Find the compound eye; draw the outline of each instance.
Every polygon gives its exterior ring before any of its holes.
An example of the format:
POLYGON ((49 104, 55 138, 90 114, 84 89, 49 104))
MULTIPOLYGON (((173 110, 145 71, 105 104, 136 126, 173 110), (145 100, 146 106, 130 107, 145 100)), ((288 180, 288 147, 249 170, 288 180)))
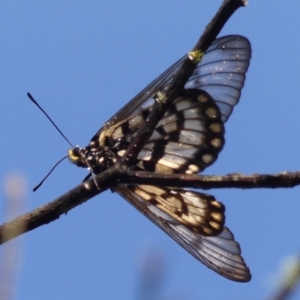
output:
POLYGON ((73 156, 80 156, 80 147, 76 146, 72 149, 73 156))

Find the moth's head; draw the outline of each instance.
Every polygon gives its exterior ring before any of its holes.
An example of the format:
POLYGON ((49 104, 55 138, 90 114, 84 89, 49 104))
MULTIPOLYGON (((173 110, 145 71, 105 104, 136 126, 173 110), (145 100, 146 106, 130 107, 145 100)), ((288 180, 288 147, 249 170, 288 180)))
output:
POLYGON ((68 154, 69 160, 77 166, 80 167, 87 168, 86 156, 86 152, 84 148, 81 148, 77 146, 75 146, 75 147, 69 150, 68 149, 68 154))
POLYGON ((70 161, 74 164, 79 167, 87 168, 92 172, 96 174, 103 171, 106 168, 110 166, 109 164, 109 160, 104 157, 106 157, 104 151, 100 148, 95 146, 93 142, 91 142, 88 146, 84 148, 80 148, 79 146, 76 146, 68 151, 68 156, 70 161))

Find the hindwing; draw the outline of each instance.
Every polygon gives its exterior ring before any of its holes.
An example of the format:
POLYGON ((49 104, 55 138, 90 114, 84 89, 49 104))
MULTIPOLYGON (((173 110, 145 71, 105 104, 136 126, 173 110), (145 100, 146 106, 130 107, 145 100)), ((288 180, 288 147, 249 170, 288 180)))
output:
MULTIPOLYGON (((207 236, 203 235, 184 223, 173 215, 167 214, 164 210, 157 206, 152 204, 148 199, 153 197, 153 193, 149 192, 151 188, 146 193, 145 189, 143 194, 137 193, 137 189, 131 186, 119 185, 115 189, 120 195, 144 215, 151 221, 165 232, 181 246, 203 264, 217 273, 231 280, 241 282, 247 282, 251 279, 251 275, 249 269, 242 258, 239 244, 234 240, 234 236, 227 227, 223 227, 221 233, 216 236, 207 236)), ((205 205, 206 198, 212 200, 213 196, 192 192, 193 198, 199 202, 200 206, 205 205)), ((176 192, 179 199, 185 198, 185 194, 190 192, 178 189, 176 192)), ((172 192, 169 188, 159 188, 167 194, 172 192)), ((210 215, 210 208, 202 210, 204 214, 210 215)), ((202 226, 207 226, 207 223, 203 217, 202 226)))

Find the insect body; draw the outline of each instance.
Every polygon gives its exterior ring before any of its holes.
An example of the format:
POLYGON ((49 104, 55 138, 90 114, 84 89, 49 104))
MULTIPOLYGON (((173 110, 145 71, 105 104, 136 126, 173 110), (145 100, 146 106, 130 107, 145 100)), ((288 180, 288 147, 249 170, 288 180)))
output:
MULTIPOLYGON (((224 146, 224 124, 228 119, 239 100, 251 54, 250 42, 242 36, 233 35, 219 38, 212 43, 201 60, 197 61, 194 71, 185 82, 184 87, 176 95, 171 103, 169 103, 150 136, 141 147, 134 164, 134 169, 163 174, 197 174, 213 163, 224 146)), ((240 254, 240 248, 229 229, 224 227, 225 217, 225 207, 212 196, 206 194, 173 187, 160 187, 145 185, 126 185, 122 184, 115 187, 116 192, 118 193, 164 231, 197 259, 216 272, 231 280, 245 282, 251 279, 249 270, 240 254)), ((91 172, 97 174, 107 169, 127 154, 132 141, 138 136, 139 130, 149 117, 157 100, 155 95, 167 92, 177 74, 181 69, 186 57, 183 57, 150 84, 110 119, 95 135, 88 146, 84 148, 75 147, 69 151, 69 159, 78 166, 89 168, 91 172)))

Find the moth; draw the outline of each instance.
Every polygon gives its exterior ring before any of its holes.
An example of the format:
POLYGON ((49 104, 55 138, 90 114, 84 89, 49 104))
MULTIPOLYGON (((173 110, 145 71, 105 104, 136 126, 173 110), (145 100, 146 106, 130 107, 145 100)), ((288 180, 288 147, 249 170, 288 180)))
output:
MULTIPOLYGON (((225 131, 224 127, 240 97, 251 55, 251 45, 244 36, 232 35, 215 39, 197 62, 193 72, 184 82, 183 88, 179 89, 173 101, 169 104, 145 143, 141 145, 133 166, 134 170, 141 170, 163 174, 198 174, 215 162, 225 143, 224 135, 225 131)), ((240 247, 230 230, 225 225, 225 206, 210 195, 177 187, 162 187, 147 185, 136 185, 118 184, 114 190, 198 260, 217 273, 233 281, 246 282, 251 279, 250 271, 241 255, 240 247)), ((128 150, 157 103, 157 95, 168 91, 186 59, 185 55, 144 89, 105 123, 103 127, 93 136, 87 147, 83 148, 76 146, 68 152, 69 158, 75 165, 89 169, 92 173, 97 174, 107 169, 124 157, 128 150)))

